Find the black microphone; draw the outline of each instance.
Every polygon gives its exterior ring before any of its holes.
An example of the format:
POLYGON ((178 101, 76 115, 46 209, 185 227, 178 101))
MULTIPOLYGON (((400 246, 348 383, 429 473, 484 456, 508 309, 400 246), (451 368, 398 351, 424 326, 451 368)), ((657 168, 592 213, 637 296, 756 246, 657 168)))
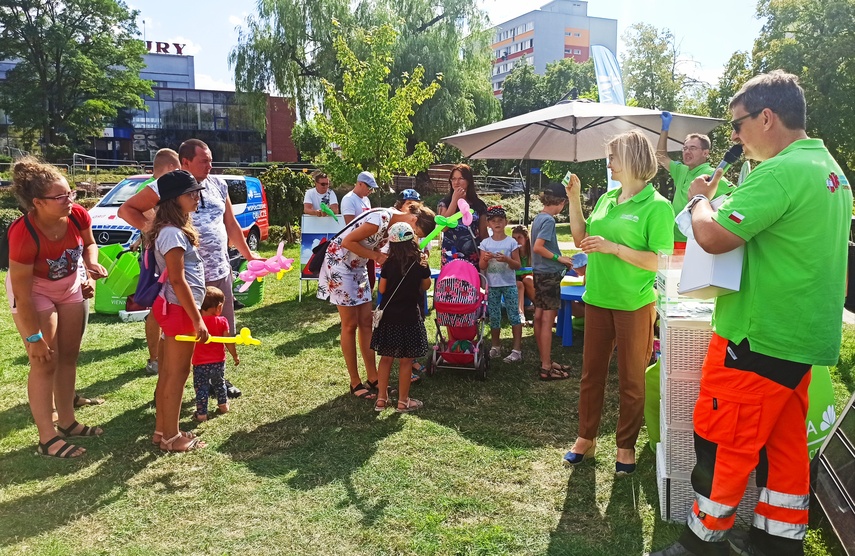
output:
MULTIPOLYGON (((735 144, 726 152, 721 163, 717 166, 716 170, 721 169, 723 174, 728 168, 740 158, 743 152, 743 144, 735 144)), ((712 177, 711 175, 707 182, 711 181, 712 177)))

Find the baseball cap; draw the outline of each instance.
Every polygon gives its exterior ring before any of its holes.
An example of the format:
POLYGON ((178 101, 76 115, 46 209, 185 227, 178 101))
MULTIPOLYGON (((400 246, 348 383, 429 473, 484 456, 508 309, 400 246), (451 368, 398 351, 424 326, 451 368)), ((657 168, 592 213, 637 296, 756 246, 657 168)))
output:
POLYGON ((374 176, 371 172, 363 171, 357 177, 357 182, 361 182, 366 183, 369 187, 373 189, 378 187, 374 176))
POLYGON ((491 206, 487 208, 486 215, 487 219, 495 218, 497 217, 506 218, 506 213, 503 207, 499 205, 494 205, 496 206, 491 206))
POLYGON ((205 190, 204 186, 199 184, 192 174, 184 170, 177 170, 169 172, 158 178, 157 183, 158 191, 160 198, 159 204, 166 200, 173 199, 189 192, 205 190))
POLYGON ((421 201, 420 194, 414 189, 406 189, 401 192, 401 197, 403 201, 421 201))
POLYGON ((568 197, 565 188, 560 183, 552 182, 545 185, 542 191, 556 197, 564 199, 568 199, 568 197))
POLYGON ((399 242, 412 241, 415 236, 413 228, 407 222, 397 222, 389 227, 388 232, 388 241, 397 243, 399 242))

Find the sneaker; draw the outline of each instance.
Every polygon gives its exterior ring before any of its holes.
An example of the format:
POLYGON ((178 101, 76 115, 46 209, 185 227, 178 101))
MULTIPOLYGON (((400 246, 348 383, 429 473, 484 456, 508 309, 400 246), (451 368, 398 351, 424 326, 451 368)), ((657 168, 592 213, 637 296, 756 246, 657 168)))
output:
POLYGON ((733 552, 741 556, 765 556, 757 548, 752 545, 748 531, 737 529, 731 529, 728 533, 727 540, 733 552))
POLYGON ((679 542, 676 542, 670 546, 665 548, 660 551, 648 553, 644 556, 698 556, 692 552, 687 549, 679 542))
POLYGON ((155 360, 151 360, 146 363, 145 370, 146 375, 158 375, 158 362, 155 360))
POLYGON ((227 391, 227 398, 239 398, 242 394, 241 390, 240 390, 227 380, 225 380, 225 383, 227 391))

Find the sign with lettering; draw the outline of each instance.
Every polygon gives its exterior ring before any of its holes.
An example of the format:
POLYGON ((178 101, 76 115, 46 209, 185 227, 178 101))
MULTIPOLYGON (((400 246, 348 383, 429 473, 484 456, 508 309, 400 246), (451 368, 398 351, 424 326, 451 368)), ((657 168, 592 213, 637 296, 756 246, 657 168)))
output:
POLYGON ((183 55, 183 49, 187 44, 162 42, 158 41, 144 41, 148 52, 153 53, 183 55))

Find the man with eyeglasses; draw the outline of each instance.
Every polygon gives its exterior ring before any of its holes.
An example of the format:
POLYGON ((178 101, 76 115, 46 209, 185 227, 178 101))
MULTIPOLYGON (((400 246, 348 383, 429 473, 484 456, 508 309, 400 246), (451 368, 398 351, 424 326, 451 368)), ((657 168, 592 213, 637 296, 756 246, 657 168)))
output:
MULTIPOLYGON (((672 203, 675 214, 679 214, 688 203, 688 190, 692 180, 701 175, 711 175, 714 169, 708 162, 710 145, 710 140, 707 135, 692 133, 685 138, 682 150, 682 163, 671 160, 667 153, 668 133, 672 117, 671 112, 661 112, 662 128, 657 146, 656 157, 660 166, 669 171, 674 184, 674 193, 672 203)), ((686 237, 675 224, 674 230, 675 244, 675 249, 685 249, 686 243, 686 237)), ((715 197, 725 194, 729 191, 730 185, 726 180, 721 180, 715 197)))
POLYGON ((732 140, 743 144, 745 157, 762 162, 716 211, 709 204, 723 171, 717 170, 709 183, 704 175, 691 183, 689 204, 694 237, 705 251, 714 255, 745 246, 740 291, 716 298, 713 322, 714 332, 701 371, 701 385, 693 420, 697 462, 691 477, 696 499, 679 542, 654 555, 728 555, 728 541, 739 554, 787 556, 804 554, 803 541, 808 524, 809 482, 806 419, 812 365, 836 365, 841 341, 841 320, 845 291, 848 243, 853 197, 848 180, 821 140, 807 137, 805 98, 796 76, 777 70, 751 78, 730 101, 732 140), (729 534, 751 473, 755 468, 759 497, 749 534, 729 534))
POLYGON ((330 189, 330 180, 327 174, 317 169, 312 175, 314 182, 314 187, 307 190, 304 197, 304 214, 315 216, 323 216, 326 214, 321 209, 321 203, 327 205, 335 214, 339 214, 339 206, 335 192, 330 189))

